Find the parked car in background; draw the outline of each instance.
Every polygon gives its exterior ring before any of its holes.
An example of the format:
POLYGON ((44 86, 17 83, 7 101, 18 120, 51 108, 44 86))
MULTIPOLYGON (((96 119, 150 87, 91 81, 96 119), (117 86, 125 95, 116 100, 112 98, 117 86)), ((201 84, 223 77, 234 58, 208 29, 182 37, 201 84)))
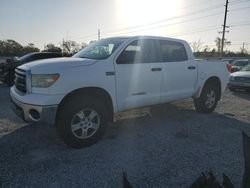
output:
POLYGON ((231 64, 232 66, 232 70, 231 68, 232 73, 235 72, 239 71, 241 68, 249 64, 250 64, 250 60, 246 59, 237 59, 239 60, 234 60, 231 64))
POLYGON ((16 73, 19 78, 15 80, 15 84, 11 89, 10 94, 12 102, 12 106, 17 115, 27 121, 31 121, 35 122, 42 121, 51 124, 55 124, 58 133, 65 143, 72 147, 78 148, 91 145, 97 141, 104 132, 107 124, 113 121, 114 115, 116 113, 131 109, 170 102, 187 98, 193 98, 196 111, 202 113, 211 113, 215 108, 223 92, 227 85, 230 74, 228 69, 227 62, 219 61, 195 61, 190 47, 186 41, 177 39, 148 36, 138 37, 120 37, 104 39, 91 44, 70 58, 63 58, 42 60, 26 64, 21 66, 16 69, 16 73))
POLYGON ((45 59, 52 58, 62 57, 61 53, 49 52, 34 52, 25 55, 20 58, 9 59, 8 58, 6 63, 1 63, 0 66, 0 81, 1 81, 9 86, 11 86, 14 84, 15 74, 15 68, 26 63, 37 60, 41 59, 45 59))
POLYGON ((232 73, 230 77, 229 83, 228 84, 228 88, 232 91, 236 91, 234 90, 239 89, 250 90, 250 64, 246 66, 241 69, 240 71, 232 73))

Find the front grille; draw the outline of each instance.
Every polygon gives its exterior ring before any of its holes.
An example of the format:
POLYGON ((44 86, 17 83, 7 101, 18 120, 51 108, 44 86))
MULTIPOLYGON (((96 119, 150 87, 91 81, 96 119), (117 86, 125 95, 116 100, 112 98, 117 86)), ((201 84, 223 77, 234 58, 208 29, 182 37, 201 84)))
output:
POLYGON ((234 77, 234 80, 238 82, 243 82, 250 83, 250 77, 234 77))
POLYGON ((24 93, 26 93, 26 74, 25 70, 19 69, 21 68, 16 68, 15 71, 15 85, 16 89, 24 93))

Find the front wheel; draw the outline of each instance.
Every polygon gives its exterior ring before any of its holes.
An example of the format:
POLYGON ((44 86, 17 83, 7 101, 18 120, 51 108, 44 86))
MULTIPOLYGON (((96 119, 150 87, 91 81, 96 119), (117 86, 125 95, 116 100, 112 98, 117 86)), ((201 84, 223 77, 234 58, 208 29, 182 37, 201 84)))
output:
POLYGON ((195 98, 194 101, 194 105, 197 112, 204 113, 209 113, 213 112, 217 105, 219 98, 219 89, 214 85, 210 84, 206 84, 203 89, 201 94, 199 98, 195 98))
POLYGON ((79 148, 89 146, 97 142, 104 132, 105 128, 107 124, 107 116, 106 109, 102 102, 95 98, 87 96, 78 97, 73 98, 61 106, 58 113, 56 124, 57 131, 60 136, 66 144, 74 148, 79 148))

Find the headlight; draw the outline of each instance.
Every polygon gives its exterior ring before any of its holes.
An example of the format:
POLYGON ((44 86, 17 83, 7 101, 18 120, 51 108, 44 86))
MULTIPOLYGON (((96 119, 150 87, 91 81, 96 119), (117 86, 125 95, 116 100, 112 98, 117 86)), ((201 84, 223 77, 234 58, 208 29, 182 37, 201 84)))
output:
POLYGON ((230 81, 234 81, 234 77, 232 76, 230 76, 230 81))
POLYGON ((60 75, 58 74, 33 74, 32 77, 32 87, 39 87, 43 88, 50 87, 55 81, 59 79, 60 75))

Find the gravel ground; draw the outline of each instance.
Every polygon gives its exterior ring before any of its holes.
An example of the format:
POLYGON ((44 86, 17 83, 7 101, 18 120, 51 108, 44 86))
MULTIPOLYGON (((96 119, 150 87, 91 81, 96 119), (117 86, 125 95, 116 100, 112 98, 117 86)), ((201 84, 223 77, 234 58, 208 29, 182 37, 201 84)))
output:
POLYGON ((58 137, 53 126, 41 124, 25 124, 14 115, 9 106, 9 88, 0 85, 0 187, 102 187, 122 187, 122 171, 126 171, 129 180, 134 187, 165 187, 178 188, 187 187, 203 172, 214 171, 220 180, 223 172, 229 176, 235 186, 239 188, 242 178, 244 165, 243 160, 242 140, 241 135, 243 130, 250 136, 250 93, 242 92, 232 93, 227 90, 214 113, 207 115, 198 114, 194 112, 192 100, 188 100, 155 107, 136 110, 121 114, 116 122, 109 126, 106 133, 98 143, 90 147, 77 150, 66 147, 58 137))

